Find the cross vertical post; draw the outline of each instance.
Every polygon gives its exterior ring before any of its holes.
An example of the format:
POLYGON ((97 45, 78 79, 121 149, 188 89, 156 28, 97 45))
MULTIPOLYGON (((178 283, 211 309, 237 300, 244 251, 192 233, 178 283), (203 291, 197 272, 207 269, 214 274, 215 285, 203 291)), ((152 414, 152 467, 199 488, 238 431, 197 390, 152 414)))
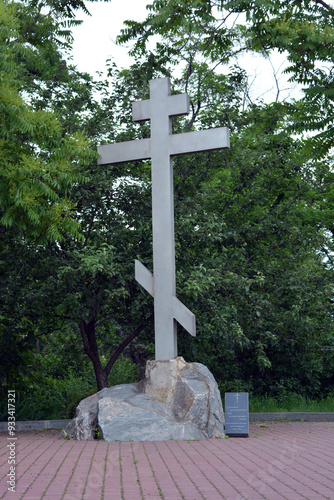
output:
MULTIPOLYGON (((174 221, 173 168, 172 158, 170 154, 169 139, 172 133, 172 114, 175 110, 175 100, 181 99, 176 96, 171 96, 170 83, 168 79, 150 81, 150 97, 149 116, 145 117, 151 119, 151 148, 152 170, 152 218, 153 240, 153 264, 155 311, 155 340, 156 359, 170 359, 177 356, 177 327, 174 312, 173 299, 176 295, 175 266, 174 221)), ((189 110, 189 101, 184 97, 179 110, 179 114, 186 114, 189 110)))
POLYGON ((189 113, 189 97, 185 94, 171 95, 169 78, 150 80, 150 100, 133 102, 133 121, 151 120, 151 138, 97 147, 100 154, 98 164, 100 165, 151 158, 152 162, 152 217, 153 239, 153 275, 137 260, 135 264, 135 275, 137 280, 154 298, 155 324, 155 359, 171 359, 177 356, 177 321, 192 335, 196 335, 195 315, 176 298, 175 263, 173 174, 172 155, 229 148, 229 130, 225 127, 209 130, 172 135, 172 117, 189 113))

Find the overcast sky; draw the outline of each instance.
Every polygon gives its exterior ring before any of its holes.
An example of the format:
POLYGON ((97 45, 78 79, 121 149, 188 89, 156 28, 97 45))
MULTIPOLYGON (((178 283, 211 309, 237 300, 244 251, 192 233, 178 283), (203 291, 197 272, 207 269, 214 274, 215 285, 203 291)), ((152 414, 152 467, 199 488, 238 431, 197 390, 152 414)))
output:
POLYGON ((126 67, 132 62, 127 53, 128 49, 125 47, 120 47, 115 44, 115 40, 120 31, 123 26, 123 21, 129 19, 140 21, 144 20, 147 12, 145 7, 149 0, 113 0, 109 2, 86 2, 87 8, 92 14, 90 17, 84 14, 78 14, 77 19, 83 20, 82 25, 73 29, 74 38, 73 55, 73 61, 80 71, 85 71, 91 74, 105 69, 105 60, 110 57, 113 58, 119 67, 126 67))

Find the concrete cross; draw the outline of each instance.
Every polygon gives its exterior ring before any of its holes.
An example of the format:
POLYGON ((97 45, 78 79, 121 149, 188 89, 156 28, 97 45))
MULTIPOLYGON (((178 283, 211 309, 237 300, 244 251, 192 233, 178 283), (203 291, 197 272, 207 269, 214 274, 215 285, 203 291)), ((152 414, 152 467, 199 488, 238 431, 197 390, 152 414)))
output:
POLYGON ((151 120, 151 138, 99 146, 97 152, 101 155, 97 164, 102 165, 148 159, 151 157, 153 242, 153 274, 139 261, 135 260, 135 278, 154 298, 155 326, 155 359, 171 359, 177 356, 177 341, 176 322, 180 323, 191 335, 196 336, 195 315, 176 298, 174 225, 173 175, 172 156, 190 153, 229 148, 229 129, 225 127, 195 132, 172 134, 172 116, 189 114, 189 98, 187 94, 171 95, 170 82, 168 78, 150 80, 150 99, 132 103, 133 120, 137 122, 151 120))

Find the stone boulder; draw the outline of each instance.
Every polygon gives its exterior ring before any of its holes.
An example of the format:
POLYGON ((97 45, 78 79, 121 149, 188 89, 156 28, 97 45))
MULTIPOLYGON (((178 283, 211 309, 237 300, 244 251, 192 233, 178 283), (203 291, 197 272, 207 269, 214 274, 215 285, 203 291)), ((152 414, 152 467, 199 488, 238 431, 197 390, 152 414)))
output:
POLYGON ((77 408, 77 416, 62 433, 62 437, 69 437, 80 440, 89 440, 95 438, 97 431, 103 440, 110 441, 134 441, 180 439, 193 440, 198 439, 224 436, 224 417, 220 393, 216 382, 210 371, 203 365, 199 363, 186 363, 182 357, 169 360, 147 361, 145 379, 139 383, 119 385, 104 389, 80 402, 77 408))

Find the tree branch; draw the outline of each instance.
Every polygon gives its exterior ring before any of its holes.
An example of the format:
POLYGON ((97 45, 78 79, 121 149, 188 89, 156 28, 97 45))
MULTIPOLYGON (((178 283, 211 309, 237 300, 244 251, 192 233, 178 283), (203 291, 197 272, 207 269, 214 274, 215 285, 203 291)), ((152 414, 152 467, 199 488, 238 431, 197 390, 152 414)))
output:
POLYGON ((196 111, 194 105, 191 101, 192 115, 192 116, 186 128, 186 132, 190 131, 191 128, 195 120, 196 119, 201 107, 201 103, 199 99, 197 102, 197 107, 196 111))
POLYGON ((316 3, 321 5, 328 10, 328 11, 333 13, 334 11, 334 9, 328 4, 322 0, 314 0, 315 2, 316 3))
POLYGON ((22 39, 19 38, 14 40, 14 43, 19 43, 17 42, 23 43, 23 41, 26 37, 27 35, 37 23, 38 21, 48 17, 51 11, 46 14, 42 16, 41 15, 41 9, 46 5, 42 2, 39 6, 37 14, 31 24, 30 24, 22 35, 22 39))
POLYGON ((108 376, 110 372, 113 365, 119 356, 135 337, 139 335, 143 329, 144 329, 153 318, 154 314, 152 313, 145 321, 144 323, 143 323, 134 330, 118 347, 114 353, 110 358, 105 368, 105 371, 107 375, 108 376))
POLYGON ((85 239, 82 246, 85 247, 86 247, 87 243, 91 233, 93 227, 94 221, 95 216, 98 210, 98 209, 97 205, 93 210, 93 212, 89 225, 85 239))
POLYGON ((93 351, 90 345, 89 338, 87 331, 87 326, 84 320, 81 320, 79 325, 80 327, 80 331, 83 342, 84 348, 84 352, 89 356, 92 361, 92 362, 96 364, 100 362, 99 360, 98 353, 93 352, 93 351))

